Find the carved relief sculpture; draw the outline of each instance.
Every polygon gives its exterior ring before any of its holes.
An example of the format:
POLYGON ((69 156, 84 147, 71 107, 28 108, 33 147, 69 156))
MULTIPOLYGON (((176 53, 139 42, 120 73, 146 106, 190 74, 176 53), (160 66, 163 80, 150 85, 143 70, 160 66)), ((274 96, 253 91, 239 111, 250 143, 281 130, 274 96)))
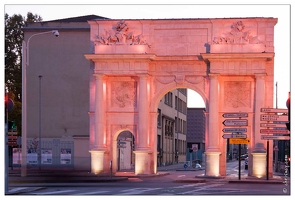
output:
POLYGON ((133 32, 129 31, 128 23, 125 22, 125 20, 121 20, 121 21, 117 23, 117 24, 113 30, 105 30, 105 33, 100 35, 96 36, 98 42, 103 45, 123 44, 130 45, 148 45, 148 47, 152 47, 146 41, 143 35, 142 34, 136 35, 133 32))
POLYGON ((225 107, 230 107, 234 108, 243 107, 251 107, 250 100, 251 102, 251 83, 249 80, 248 82, 244 81, 227 81, 226 83, 225 81, 224 93, 225 107))
POLYGON ((263 43, 257 38, 259 37, 251 35, 250 31, 245 31, 245 26, 242 21, 238 21, 238 22, 232 24, 231 29, 231 31, 222 35, 218 37, 214 37, 213 42, 211 43, 216 44, 258 44, 263 43))
POLYGON ((112 106, 118 105, 120 108, 129 107, 136 107, 136 82, 131 82, 124 81, 120 82, 113 82, 112 85, 112 93, 111 100, 112 106))

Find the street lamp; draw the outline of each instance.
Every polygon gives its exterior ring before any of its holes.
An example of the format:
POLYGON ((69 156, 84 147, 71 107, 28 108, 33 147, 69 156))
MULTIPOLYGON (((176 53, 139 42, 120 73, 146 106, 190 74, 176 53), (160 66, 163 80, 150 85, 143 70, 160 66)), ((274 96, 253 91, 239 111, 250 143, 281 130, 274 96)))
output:
POLYGON ((55 35, 58 38, 59 34, 58 30, 50 30, 52 31, 43 32, 34 34, 30 36, 26 44, 25 40, 23 41, 22 46, 22 95, 22 153, 21 172, 21 176, 26 176, 27 155, 27 105, 26 98, 27 100, 26 87, 26 72, 27 68, 29 65, 29 43, 31 38, 35 36, 51 33, 55 35))

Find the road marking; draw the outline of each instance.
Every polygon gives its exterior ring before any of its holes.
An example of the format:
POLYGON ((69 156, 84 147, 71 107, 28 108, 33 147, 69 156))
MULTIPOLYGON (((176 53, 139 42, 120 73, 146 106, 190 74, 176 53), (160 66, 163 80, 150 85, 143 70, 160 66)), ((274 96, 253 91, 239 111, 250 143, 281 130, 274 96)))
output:
POLYGON ((9 190, 10 193, 15 192, 16 192, 29 188, 27 187, 17 187, 19 188, 14 188, 9 190))
POLYGON ((75 193, 75 195, 91 195, 104 193, 111 192, 109 191, 94 191, 90 192, 78 193, 75 193))
POLYGON ((198 189, 185 192, 180 193, 178 193, 183 195, 184 194, 190 194, 200 191, 205 190, 209 188, 216 187, 224 185, 225 184, 214 184, 210 185, 207 185, 203 187, 199 188, 198 189))
POLYGON ((158 190, 163 188, 132 188, 134 189, 123 190, 123 193, 120 193, 121 196, 121 194, 124 195, 128 195, 139 194, 150 191, 154 190, 158 190))
POLYGON ((176 189, 183 188, 190 187, 203 185, 207 183, 197 183, 195 184, 189 184, 180 186, 172 187, 174 188, 178 188, 176 189))
POLYGON ((39 195, 46 195, 61 194, 62 193, 73 192, 77 190, 59 190, 61 191, 56 191, 42 192, 35 192, 30 194, 39 195))

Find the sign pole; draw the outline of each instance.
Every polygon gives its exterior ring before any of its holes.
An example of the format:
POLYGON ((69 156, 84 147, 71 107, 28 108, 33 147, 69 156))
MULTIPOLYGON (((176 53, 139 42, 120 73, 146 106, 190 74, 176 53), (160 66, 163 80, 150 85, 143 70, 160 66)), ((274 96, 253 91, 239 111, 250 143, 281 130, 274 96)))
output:
POLYGON ((267 156, 266 154, 267 159, 266 168, 267 166, 266 173, 266 179, 269 180, 269 140, 267 140, 267 156))
POLYGON ((239 173, 238 171, 239 175, 238 173, 239 179, 240 181, 241 177, 241 144, 239 144, 239 173))

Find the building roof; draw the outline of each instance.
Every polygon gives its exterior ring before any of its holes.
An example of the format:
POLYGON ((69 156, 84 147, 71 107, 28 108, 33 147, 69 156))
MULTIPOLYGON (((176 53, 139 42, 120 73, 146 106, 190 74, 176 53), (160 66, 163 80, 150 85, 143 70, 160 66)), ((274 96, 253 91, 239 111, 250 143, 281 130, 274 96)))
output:
POLYGON ((69 18, 59 19, 48 21, 44 21, 47 22, 86 22, 90 20, 96 20, 111 19, 109 18, 108 18, 96 15, 87 15, 83 16, 73 17, 69 18))

